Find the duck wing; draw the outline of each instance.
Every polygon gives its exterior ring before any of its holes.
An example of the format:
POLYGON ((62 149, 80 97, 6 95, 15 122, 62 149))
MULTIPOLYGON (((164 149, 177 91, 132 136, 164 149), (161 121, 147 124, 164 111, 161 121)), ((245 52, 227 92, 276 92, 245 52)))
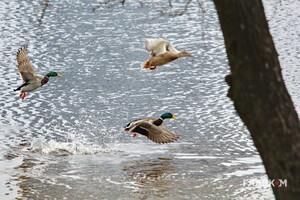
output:
MULTIPOLYGON (((159 127, 152 124, 153 123, 145 122, 144 121, 137 124, 136 129, 138 129, 137 131, 139 133, 138 131, 142 131, 141 134, 146 136, 149 139, 156 143, 162 144, 165 143, 170 143, 176 141, 179 137, 179 136, 172 132, 171 132, 165 128, 164 128, 160 126, 159 127)), ((135 131, 137 130, 133 130, 135 131)))
POLYGON ((169 45, 169 41, 166 40, 161 38, 147 38, 149 39, 145 39, 145 49, 150 52, 152 56, 156 56, 165 53, 167 50, 167 46, 169 45))
POLYGON ((181 51, 179 51, 170 43, 168 43, 167 47, 167 51, 175 53, 179 53, 181 51))
POLYGON ((146 118, 141 118, 130 121, 124 128, 128 130, 129 131, 134 132, 136 131, 132 131, 138 126, 139 123, 143 122, 154 123, 152 122, 156 120, 156 118, 148 117, 146 118))
POLYGON ((37 79, 35 72, 28 56, 28 52, 27 47, 23 47, 19 49, 17 53, 16 58, 18 65, 18 69, 21 76, 24 82, 33 81, 37 79))

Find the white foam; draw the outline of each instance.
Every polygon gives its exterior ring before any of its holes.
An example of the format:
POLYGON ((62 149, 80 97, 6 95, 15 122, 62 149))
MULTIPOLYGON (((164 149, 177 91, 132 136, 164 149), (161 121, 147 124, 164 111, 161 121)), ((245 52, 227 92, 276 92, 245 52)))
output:
POLYGON ((43 138, 38 138, 31 141, 30 151, 45 154, 68 155, 87 155, 103 153, 108 153, 113 154, 118 153, 122 153, 129 154, 126 156, 135 156, 133 157, 149 154, 166 153, 168 150, 168 146, 164 146, 155 144, 141 143, 138 142, 134 143, 107 143, 104 145, 90 143, 83 140, 78 141, 74 138, 67 142, 63 142, 57 141, 53 139, 47 140, 43 138))
POLYGON ((53 140, 35 139, 31 144, 31 148, 30 150, 34 152, 39 152, 45 154, 67 154, 74 155, 78 154, 81 155, 92 154, 103 153, 107 153, 112 151, 112 149, 107 148, 99 146, 99 145, 86 144, 78 142, 60 142, 53 140))

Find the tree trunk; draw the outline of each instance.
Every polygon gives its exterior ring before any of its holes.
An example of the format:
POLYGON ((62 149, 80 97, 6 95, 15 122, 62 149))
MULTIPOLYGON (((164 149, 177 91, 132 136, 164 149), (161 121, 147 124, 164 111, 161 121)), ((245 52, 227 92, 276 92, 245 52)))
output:
POLYGON ((290 96, 285 86, 277 53, 269 30, 261 0, 214 0, 224 38, 231 74, 226 77, 226 81, 230 87, 227 95, 232 99, 235 108, 238 114, 250 132, 255 145, 260 154, 268 176, 270 180, 277 179, 287 179, 287 187, 278 185, 275 181, 275 187, 272 187, 276 199, 300 199, 300 126, 299 119, 290 96))

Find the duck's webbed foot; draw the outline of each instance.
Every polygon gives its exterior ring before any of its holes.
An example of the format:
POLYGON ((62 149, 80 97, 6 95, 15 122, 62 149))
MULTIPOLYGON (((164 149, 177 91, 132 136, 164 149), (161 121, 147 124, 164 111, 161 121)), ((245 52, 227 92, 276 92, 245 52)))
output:
POLYGON ((24 100, 27 95, 27 92, 21 92, 20 95, 19 95, 22 100, 24 100))

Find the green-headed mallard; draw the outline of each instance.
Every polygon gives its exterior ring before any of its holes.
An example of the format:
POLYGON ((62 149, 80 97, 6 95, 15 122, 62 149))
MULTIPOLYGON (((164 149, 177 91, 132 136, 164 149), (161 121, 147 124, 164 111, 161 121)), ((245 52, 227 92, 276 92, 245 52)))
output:
POLYGON ((168 143, 176 141, 179 137, 179 136, 172 132, 171 132, 165 128, 162 124, 165 118, 166 119, 175 119, 175 116, 171 113, 165 113, 160 116, 160 118, 150 118, 152 117, 134 120, 129 123, 128 123, 126 127, 124 127, 124 130, 129 132, 133 134, 133 136, 136 136, 136 133, 140 134, 145 136, 151 140, 156 143, 168 143))
POLYGON ((168 41, 164 39, 160 38, 155 38, 153 39, 146 39, 145 42, 145 46, 146 50, 150 52, 151 56, 148 60, 145 61, 142 65, 143 68, 153 70, 158 66, 160 66, 168 63, 181 57, 191 57, 191 53, 184 51, 179 51, 168 41))
POLYGON ((27 95, 27 93, 32 91, 44 85, 49 81, 49 77, 53 77, 60 76, 60 74, 56 72, 52 71, 48 72, 44 77, 36 74, 30 61, 28 55, 28 51, 26 46, 21 48, 20 48, 17 53, 16 58, 18 65, 18 69, 22 79, 23 79, 24 83, 16 89, 13 91, 16 91, 21 90, 20 95, 20 97, 23 101, 27 95))

